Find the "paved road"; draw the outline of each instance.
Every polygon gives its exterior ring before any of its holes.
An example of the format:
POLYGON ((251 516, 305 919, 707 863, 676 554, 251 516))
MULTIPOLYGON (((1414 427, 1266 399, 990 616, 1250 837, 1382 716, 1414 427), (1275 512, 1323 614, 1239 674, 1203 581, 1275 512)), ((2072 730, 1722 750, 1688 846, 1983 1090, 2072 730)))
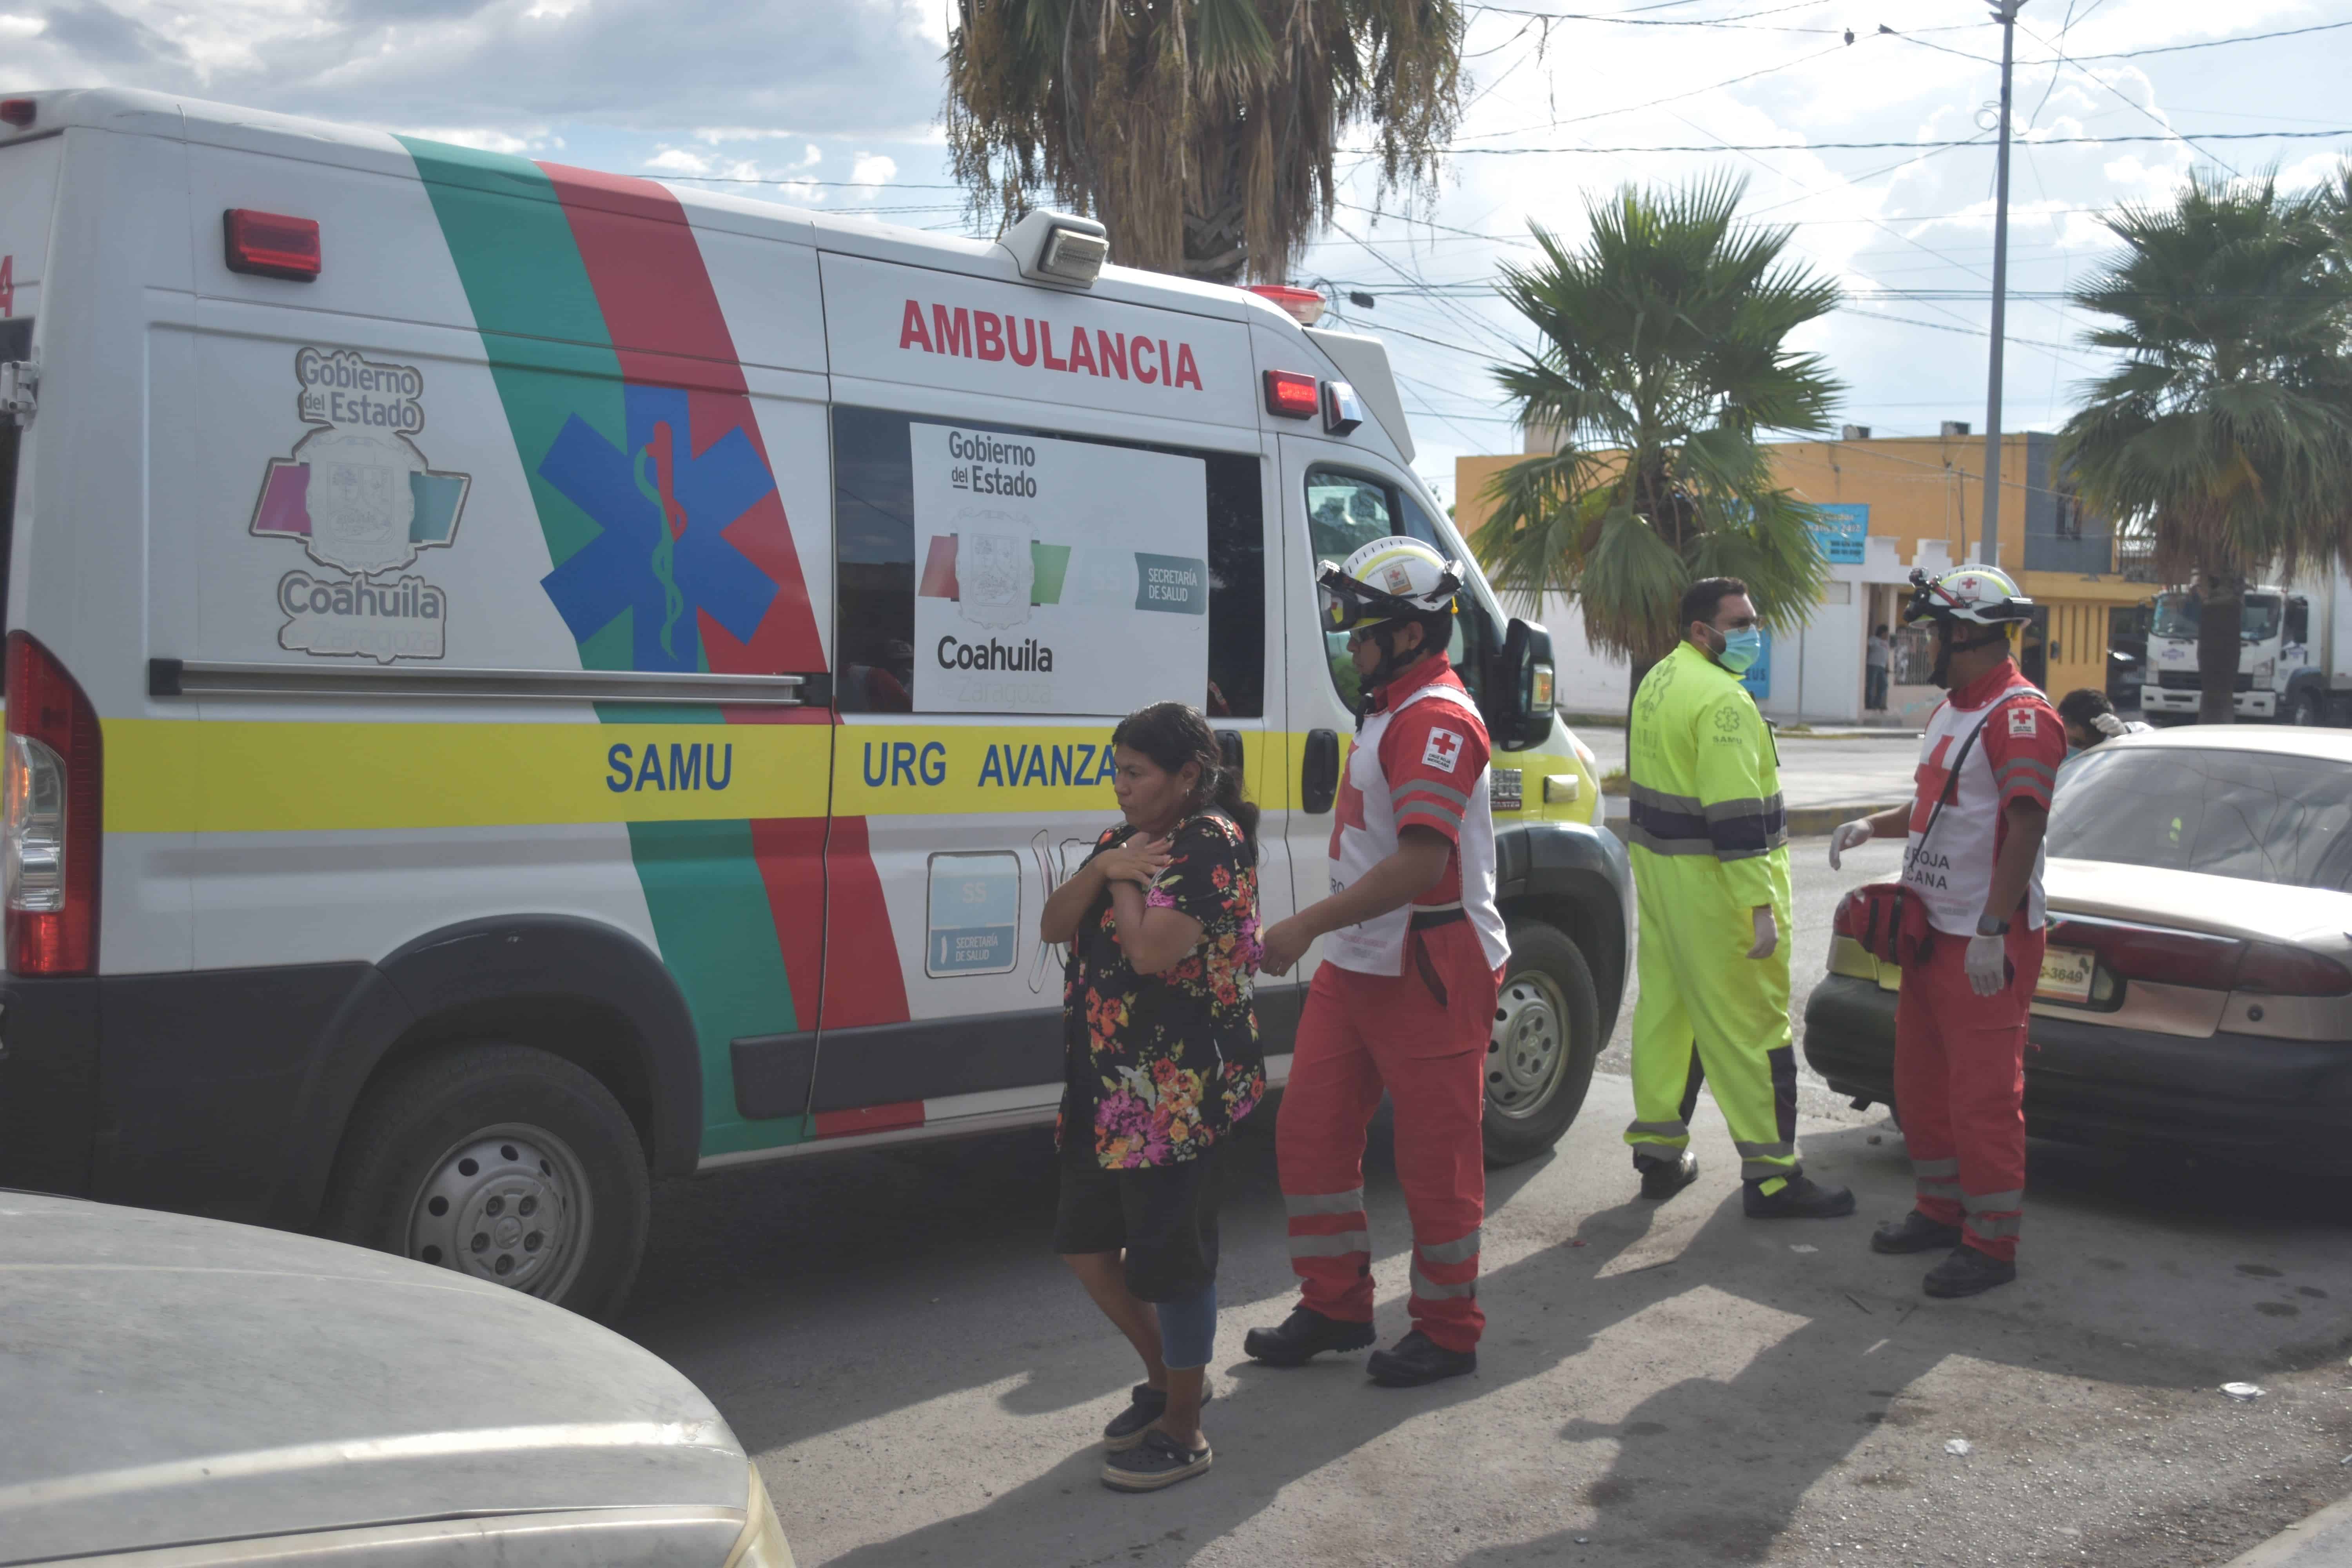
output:
MULTIPOLYGON (((1811 1090, 1802 1137, 1814 1173, 1858 1188, 1859 1216, 1788 1229, 1741 1219, 1728 1137, 1703 1104, 1700 1184, 1661 1208, 1628 1201, 1626 1080, 1604 1075, 1555 1155, 1493 1174, 1482 1297, 1492 1321, 1477 1376, 1433 1390, 1391 1393, 1365 1385, 1356 1359, 1282 1373, 1241 1360, 1241 1331, 1286 1310, 1290 1289, 1268 1127, 1243 1137, 1224 1226, 1223 1312, 1208 1426, 1220 1456, 1211 1474, 1153 1499, 1108 1494, 1092 1439, 1134 1379, 1128 1355, 1049 1254, 1054 1163, 1042 1133, 852 1154, 667 1185, 627 1331, 698 1380, 760 1460, 803 1564, 1402 1564, 1636 1563, 1651 1568, 1766 1563, 2184 1565, 2219 1563, 2344 1493, 2352 1421, 2345 1363, 2352 1264, 2341 1185, 2294 1183, 2151 1154, 2126 1158, 2036 1145, 2021 1284, 1969 1303, 1927 1303, 1916 1290, 1922 1263, 1871 1257, 1866 1229, 1908 1203, 1900 1134, 1811 1090), (2242 1405, 2217 1388, 2244 1378, 2270 1392, 2242 1405)), ((1402 1331, 1405 1223, 1382 1131, 1376 1131, 1370 1184, 1384 1337, 1402 1331)), ((1799 989, 1820 970, 1832 879, 1800 853, 1799 989)))
MULTIPOLYGON (((1918 742, 1916 733, 1893 733, 1884 736, 1825 739, 1782 735, 1778 742, 1784 797, 1791 807, 1857 802, 1895 801, 1908 798, 1917 758, 1918 742)), ((1624 766, 1626 732, 1622 728, 1577 727, 1574 732, 1601 757, 1603 773, 1624 766)))

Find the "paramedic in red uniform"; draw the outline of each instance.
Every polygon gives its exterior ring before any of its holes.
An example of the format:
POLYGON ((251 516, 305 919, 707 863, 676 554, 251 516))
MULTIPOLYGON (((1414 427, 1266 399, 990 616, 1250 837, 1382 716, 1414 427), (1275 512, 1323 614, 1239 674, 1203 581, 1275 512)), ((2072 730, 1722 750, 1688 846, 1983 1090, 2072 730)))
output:
POLYGON ((1927 722, 1913 805, 1839 826, 1832 839, 1831 860, 1870 838, 1907 834, 1903 886, 1923 904, 1933 935, 1924 957, 1904 966, 1897 1014, 1895 1093, 1916 1176, 1916 1208, 1874 1234, 1872 1248, 1884 1254, 1948 1250, 1923 1282, 1929 1297, 1969 1296, 2013 1280, 2024 1182, 2023 1047, 2045 945, 2042 847, 2056 772, 2067 751, 2063 723, 2044 695, 2023 678, 2010 653, 2007 626, 2030 619, 2032 605, 1999 569, 1964 565, 1929 580, 1916 572, 1905 621, 1932 620, 1938 643, 1935 679, 1949 694, 1927 722))
POLYGON ((1475 1294, 1485 1185, 1481 1129, 1485 1066, 1507 943, 1496 898, 1495 844, 1488 796, 1488 734, 1446 655, 1462 576, 1428 544, 1392 536, 1365 545, 1318 581, 1325 630, 1344 633, 1366 697, 1335 813, 1330 896, 1268 929, 1264 937, 1264 973, 1285 973, 1318 937, 1328 937, 1298 1025, 1292 1071, 1277 1119, 1277 1157, 1301 1303, 1280 1326, 1249 1332, 1245 1352, 1270 1365, 1299 1365, 1318 1352, 1371 1345, 1374 1291, 1361 1168, 1368 1125, 1386 1089, 1395 1106, 1395 1161, 1412 1227, 1409 1333, 1367 1363, 1375 1383, 1407 1387, 1475 1371, 1484 1319, 1475 1294))

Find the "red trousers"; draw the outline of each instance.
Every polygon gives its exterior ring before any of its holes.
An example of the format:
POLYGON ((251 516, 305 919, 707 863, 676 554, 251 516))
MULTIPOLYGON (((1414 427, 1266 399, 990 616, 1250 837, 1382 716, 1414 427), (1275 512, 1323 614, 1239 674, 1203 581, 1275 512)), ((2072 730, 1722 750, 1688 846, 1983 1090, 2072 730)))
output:
POLYGON ((2023 1061, 2031 1002, 2041 971, 2046 934, 2024 929, 2021 921, 2005 938, 2012 974, 2009 987, 1988 997, 1976 994, 1964 973, 1965 937, 1937 932, 1927 960, 1904 969, 1897 1013, 1895 1087, 1901 1126, 1914 1164, 1917 1210, 1938 1223, 1961 1226, 1964 1243, 1999 1259, 2014 1260, 2021 1223, 2026 1158, 2022 1107, 2023 1061))
POLYGON ((1394 1104, 1395 1161, 1414 1237, 1409 1310, 1415 1327, 1444 1349, 1473 1350, 1485 1326, 1475 1290, 1485 1187, 1481 1131, 1486 1065, 1501 973, 1488 966, 1474 927, 1461 921, 1409 935, 1402 974, 1378 977, 1322 963, 1312 981, 1297 1035, 1294 1060, 1276 1121, 1279 1174, 1287 1211, 1292 1267, 1302 1281, 1302 1304, 1337 1321, 1370 1321, 1375 1300, 1361 1165, 1368 1127, 1386 1089, 1394 1104), (1445 999, 1442 1005, 1418 964, 1416 947, 1423 949, 1445 999))

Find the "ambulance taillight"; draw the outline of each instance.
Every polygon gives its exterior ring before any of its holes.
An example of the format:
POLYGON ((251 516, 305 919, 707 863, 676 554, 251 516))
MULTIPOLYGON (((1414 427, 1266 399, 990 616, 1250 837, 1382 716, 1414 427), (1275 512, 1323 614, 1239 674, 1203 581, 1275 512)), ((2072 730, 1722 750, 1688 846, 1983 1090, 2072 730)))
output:
POLYGON ((299 281, 315 280, 321 269, 320 227, 315 220, 234 207, 224 212, 226 265, 233 272, 299 281))
POLYGON ((89 974, 96 967, 101 836, 102 753, 99 719, 79 685, 42 643, 18 630, 6 640, 5 758, 0 758, 0 897, 4 897, 8 970, 18 977, 89 974))
POLYGON ((31 127, 36 121, 37 111, 37 100, 28 98, 0 99, 0 122, 20 130, 31 127))

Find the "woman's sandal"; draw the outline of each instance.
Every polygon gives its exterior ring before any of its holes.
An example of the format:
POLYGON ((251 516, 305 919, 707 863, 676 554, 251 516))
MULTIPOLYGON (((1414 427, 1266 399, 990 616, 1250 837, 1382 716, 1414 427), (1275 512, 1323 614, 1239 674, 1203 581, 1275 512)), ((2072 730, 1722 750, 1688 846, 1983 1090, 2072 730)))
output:
POLYGON ((1101 1477, 1108 1487, 1123 1491, 1139 1492, 1164 1489, 1209 1469, 1213 1452, 1204 1439, 1199 1449, 1185 1449, 1160 1429, 1150 1427, 1135 1446, 1124 1451, 1113 1453, 1107 1460, 1101 1477))
MULTIPOLYGON (((1124 1452, 1140 1445, 1147 1430, 1166 1412, 1166 1393, 1145 1384, 1137 1384, 1130 1390, 1130 1405, 1108 1424, 1103 1433, 1104 1447, 1110 1452, 1124 1452)), ((1204 1384, 1202 1402, 1205 1405, 1214 1395, 1204 1384)))

